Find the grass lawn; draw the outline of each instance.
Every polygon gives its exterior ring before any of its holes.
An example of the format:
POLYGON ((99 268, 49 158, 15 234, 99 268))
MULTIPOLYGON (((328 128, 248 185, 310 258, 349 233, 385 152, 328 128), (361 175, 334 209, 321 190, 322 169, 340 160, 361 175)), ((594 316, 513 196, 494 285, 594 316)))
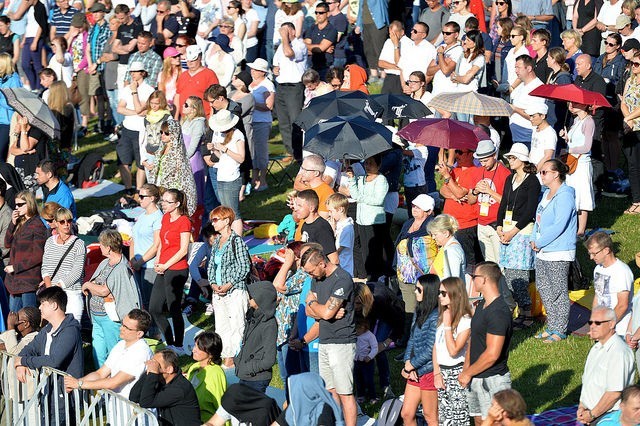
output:
MULTIPOLYGON (((591 344, 589 337, 570 336, 567 340, 554 344, 545 344, 531 337, 540 330, 517 331, 512 341, 509 362, 514 387, 522 393, 528 405, 528 412, 536 413, 553 408, 577 404, 579 396, 584 363, 591 344)), ((588 228, 600 227, 615 230, 613 237, 619 251, 617 256, 632 267, 635 277, 640 272, 635 264, 635 253, 640 235, 640 221, 637 216, 621 214, 628 205, 629 200, 605 198, 598 200, 596 210, 590 215, 588 228)), ((280 220, 289 211, 286 205, 286 194, 293 188, 287 180, 282 186, 276 186, 273 178, 269 176, 269 189, 263 192, 251 194, 241 205, 244 218, 280 220)), ((114 144, 102 141, 102 135, 94 135, 81 141, 78 156, 94 151, 102 153, 105 159, 113 161, 106 167, 105 178, 113 178, 117 170, 114 144)), ((118 196, 85 199, 78 202, 78 212, 80 216, 87 216, 98 210, 111 208, 118 196)), ((399 350, 392 350, 389 355, 392 371, 392 388, 395 394, 403 394, 405 382, 400 375, 402 364, 392 360, 399 350)), ((191 322, 205 329, 214 329, 213 317, 206 317, 200 309, 190 317, 191 322)), ((594 265, 589 259, 584 247, 578 246, 578 258, 587 277, 592 277, 594 265)), ((278 155, 285 152, 275 125, 269 147, 271 155, 278 155)), ((276 365, 271 386, 283 388, 276 365)), ((380 403, 373 406, 365 404, 364 409, 369 415, 376 415, 380 407, 380 403)), ((183 356, 181 360, 184 367, 190 364, 190 358, 183 356)), ((283 172, 274 167, 275 176, 280 178, 283 172)), ((293 174, 298 168, 293 166, 293 174)))

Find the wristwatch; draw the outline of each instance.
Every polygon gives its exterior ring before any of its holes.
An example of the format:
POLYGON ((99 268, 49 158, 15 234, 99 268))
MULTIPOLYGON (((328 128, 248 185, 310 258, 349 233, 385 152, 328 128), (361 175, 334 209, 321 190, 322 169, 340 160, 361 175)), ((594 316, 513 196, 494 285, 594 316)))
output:
POLYGON ((83 380, 79 379, 78 382, 78 389, 82 390, 83 380))
POLYGON ((447 184, 449 183, 451 179, 450 178, 446 178, 442 181, 446 184, 447 184))

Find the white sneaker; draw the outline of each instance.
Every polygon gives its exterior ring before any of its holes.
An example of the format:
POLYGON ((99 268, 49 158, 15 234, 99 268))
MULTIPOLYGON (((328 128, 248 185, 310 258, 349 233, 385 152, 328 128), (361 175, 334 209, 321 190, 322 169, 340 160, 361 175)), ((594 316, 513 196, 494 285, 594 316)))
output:
POLYGON ((214 314, 214 308, 212 304, 213 303, 208 303, 206 306, 205 314, 206 316, 210 316, 214 314))

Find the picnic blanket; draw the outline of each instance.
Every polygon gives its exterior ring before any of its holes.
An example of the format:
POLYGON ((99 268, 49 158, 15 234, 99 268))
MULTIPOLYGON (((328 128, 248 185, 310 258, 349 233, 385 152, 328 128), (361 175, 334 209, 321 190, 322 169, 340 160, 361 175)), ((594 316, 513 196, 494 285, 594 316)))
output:
POLYGON ((576 421, 577 404, 576 406, 564 407, 546 411, 542 413, 528 416, 531 421, 537 426, 547 426, 551 425, 558 426, 582 426, 582 423, 576 421))

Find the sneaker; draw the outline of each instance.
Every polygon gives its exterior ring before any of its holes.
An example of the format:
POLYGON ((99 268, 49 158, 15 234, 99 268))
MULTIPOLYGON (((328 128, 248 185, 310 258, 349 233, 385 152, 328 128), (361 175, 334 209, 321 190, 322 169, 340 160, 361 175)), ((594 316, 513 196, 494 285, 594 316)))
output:
POLYGON ((208 303, 206 306, 205 313, 206 316, 210 316, 213 315, 214 311, 214 307, 213 307, 212 303, 208 303))
POLYGON ((187 316, 191 315, 193 310, 192 305, 187 305, 183 310, 183 314, 187 316))

